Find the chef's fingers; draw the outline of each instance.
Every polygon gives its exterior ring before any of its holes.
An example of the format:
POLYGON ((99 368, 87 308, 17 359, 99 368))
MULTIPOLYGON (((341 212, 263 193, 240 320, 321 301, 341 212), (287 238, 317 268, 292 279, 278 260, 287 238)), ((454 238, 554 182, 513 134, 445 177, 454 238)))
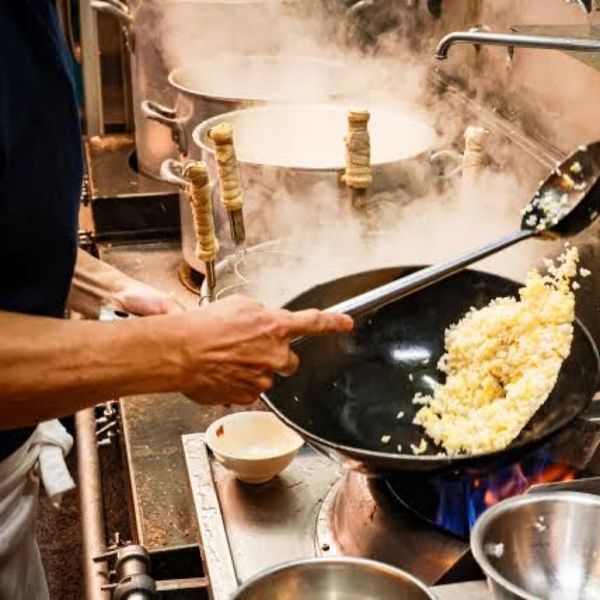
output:
POLYGON ((258 392, 261 393, 267 391, 273 387, 273 376, 269 374, 265 374, 258 379, 257 384, 258 392))
POLYGON ((245 368, 246 378, 237 378, 233 381, 215 388, 214 386, 183 391, 184 394, 193 400, 201 404, 219 405, 223 405, 228 408, 232 405, 246 405, 251 404, 258 400, 261 394, 272 387, 274 375, 271 370, 245 368))
POLYGON ((290 338, 305 336, 315 336, 347 333, 352 331, 354 324, 353 320, 349 315, 323 312, 316 309, 309 309, 290 313, 290 317, 288 321, 288 334, 290 338))
MULTIPOLYGON (((234 404, 240 406, 246 406, 254 404, 259 398, 259 395, 244 393, 246 394, 239 395, 236 400, 234 404)), ((228 409, 232 405, 227 405, 228 409)))
POLYGON ((267 391, 273 387, 273 376, 269 374, 264 374, 247 386, 245 386, 246 389, 238 396, 236 398, 234 402, 237 405, 250 405, 259 400, 261 394, 267 391))
POLYGON ((278 374, 284 377, 288 377, 294 374, 297 370, 299 366, 299 358, 294 352, 290 350, 286 363, 284 366, 277 369, 278 374))
MULTIPOLYGON (((266 370, 262 370, 259 372, 255 372, 251 378, 244 382, 239 382, 239 391, 245 396, 251 397, 255 400, 259 399, 260 394, 272 388, 274 376, 272 372, 266 370)), ((235 404, 239 404, 238 400, 232 398, 232 402, 235 404)))

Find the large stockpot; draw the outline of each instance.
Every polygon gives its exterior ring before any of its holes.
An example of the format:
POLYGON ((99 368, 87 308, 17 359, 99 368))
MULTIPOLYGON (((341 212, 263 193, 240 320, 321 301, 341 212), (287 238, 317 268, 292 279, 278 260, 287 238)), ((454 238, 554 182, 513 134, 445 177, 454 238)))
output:
MULTIPOLYGON (((342 213, 350 209, 347 191, 341 180, 345 164, 344 139, 346 135, 348 106, 317 104, 287 104, 249 108, 228 113, 209 119, 195 128, 192 137, 194 144, 190 151, 190 158, 206 161, 213 180, 218 180, 213 148, 209 133, 214 126, 226 120, 233 125, 235 143, 244 193, 244 212, 247 240, 250 245, 315 229, 315 222, 327 211, 329 219, 335 219, 336 210, 342 213)), ((429 160, 436 142, 435 131, 424 116, 407 109, 403 112, 372 108, 370 126, 374 182, 373 193, 422 185, 432 173, 429 160)), ((188 204, 182 200, 182 243, 185 260, 194 269, 201 270, 201 265, 194 256, 195 237, 188 204)), ((222 246, 221 257, 232 251, 227 222, 216 185, 213 196, 217 231, 222 246)))
MULTIPOLYGON (((268 103, 324 102, 350 97, 355 87, 351 69, 341 61, 325 60, 298 56, 240 55, 227 54, 214 58, 201 58, 188 65, 176 68, 168 75, 168 82, 176 98, 169 107, 149 96, 141 104, 141 110, 147 119, 163 125, 169 130, 181 157, 189 157, 191 148, 193 131, 197 125, 212 117, 240 109, 268 103)), ((166 135, 167 131, 163 129, 162 136, 166 135)))
POLYGON ((180 64, 180 57, 187 56, 217 57, 227 52, 262 53, 273 51, 274 41, 267 35, 250 37, 244 34, 248 28, 262 27, 271 17, 278 6, 290 4, 288 0, 132 0, 127 4, 118 0, 92 0, 93 7, 118 19, 124 26, 130 56, 133 104, 138 167, 146 176, 159 177, 160 164, 165 159, 178 157, 178 147, 171 137, 171 132, 156 122, 147 119, 142 112, 142 102, 149 98, 155 100, 155 108, 165 117, 175 119, 176 115, 171 108, 177 97, 177 91, 169 83, 169 65, 180 64))

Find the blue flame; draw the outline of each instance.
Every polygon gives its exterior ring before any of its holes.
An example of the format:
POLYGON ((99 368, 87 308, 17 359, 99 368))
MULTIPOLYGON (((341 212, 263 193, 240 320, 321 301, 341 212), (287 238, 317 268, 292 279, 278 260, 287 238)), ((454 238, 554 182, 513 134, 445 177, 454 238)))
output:
POLYGON ((546 449, 531 456, 520 463, 506 467, 482 477, 465 476, 453 479, 447 478, 439 478, 431 482, 438 495, 438 508, 436 518, 436 524, 447 531, 466 539, 478 518, 488 508, 497 502, 512 496, 523 494, 553 465, 559 464, 546 449))

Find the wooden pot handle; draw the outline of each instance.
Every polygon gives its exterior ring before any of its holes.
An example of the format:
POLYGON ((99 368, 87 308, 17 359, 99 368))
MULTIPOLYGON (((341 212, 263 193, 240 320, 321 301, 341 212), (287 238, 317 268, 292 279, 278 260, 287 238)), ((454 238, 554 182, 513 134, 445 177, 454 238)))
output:
POLYGON ((195 253, 198 259, 207 263, 216 260, 219 249, 219 244, 215 234, 213 211, 211 195, 211 186, 206 165, 202 162, 189 162, 184 166, 183 175, 189 183, 188 194, 192 212, 197 241, 195 253))
POLYGON ((368 129, 368 125, 370 117, 369 111, 363 110, 358 111, 349 111, 348 116, 348 133, 345 140, 346 146, 346 167, 343 179, 347 186, 352 189, 361 190, 367 190, 371 185, 373 180, 371 166, 371 156, 370 137, 368 129))

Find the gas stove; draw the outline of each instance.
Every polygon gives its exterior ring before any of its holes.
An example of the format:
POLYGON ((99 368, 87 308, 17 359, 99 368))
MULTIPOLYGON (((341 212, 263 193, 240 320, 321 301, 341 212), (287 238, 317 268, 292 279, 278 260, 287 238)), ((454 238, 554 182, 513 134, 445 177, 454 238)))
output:
POLYGON ((358 556, 378 560, 405 569, 431 586, 441 600, 487 600, 492 598, 482 574, 471 555, 468 542, 470 526, 485 508, 511 495, 558 488, 600 493, 600 402, 594 402, 585 417, 577 420, 547 446, 522 462, 485 476, 406 481, 386 481, 368 478, 356 472, 344 472, 336 464, 308 447, 304 447, 290 467, 268 484, 254 486, 241 483, 217 462, 205 445, 203 433, 183 436, 183 446, 200 532, 202 553, 214 600, 226 600, 240 584, 261 571, 290 560, 318 556, 358 556))

